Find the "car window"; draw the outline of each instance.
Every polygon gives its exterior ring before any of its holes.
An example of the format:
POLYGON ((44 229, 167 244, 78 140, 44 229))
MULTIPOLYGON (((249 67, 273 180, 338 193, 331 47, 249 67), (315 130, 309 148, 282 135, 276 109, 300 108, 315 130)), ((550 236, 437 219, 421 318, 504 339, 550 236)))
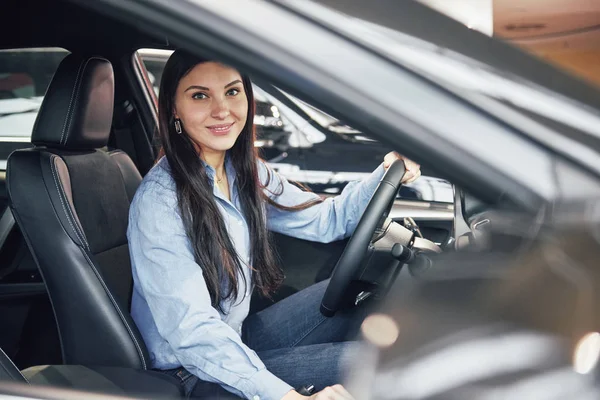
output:
MULTIPOLYGON (((274 169, 287 178, 300 183, 318 193, 335 195, 340 193, 348 182, 368 176, 381 162, 390 149, 362 132, 351 127, 313 106, 275 87, 262 88, 255 85, 253 89, 255 94, 256 108, 254 123, 257 136, 256 146, 261 148, 261 155, 274 169)), ((401 188, 399 197, 408 200, 419 200, 431 202, 453 203, 453 189, 449 182, 435 177, 423 176, 418 180, 401 188)), ((155 93, 159 95, 160 82, 165 64, 172 50, 140 49, 137 53, 141 58, 155 93)))
POLYGON ((28 48, 26 49, 8 49, 0 50, 0 170, 5 170, 7 156, 15 149, 29 146, 33 126, 44 95, 59 64, 68 52, 61 48, 28 48))

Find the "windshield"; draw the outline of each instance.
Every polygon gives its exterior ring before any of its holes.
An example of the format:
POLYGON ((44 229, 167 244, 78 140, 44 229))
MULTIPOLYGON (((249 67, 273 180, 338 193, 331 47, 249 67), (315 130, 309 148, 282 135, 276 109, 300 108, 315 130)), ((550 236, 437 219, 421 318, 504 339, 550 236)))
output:
POLYGON ((337 119, 330 115, 310 105, 278 88, 280 92, 296 105, 306 114, 306 116, 323 128, 342 137, 353 141, 364 142, 376 142, 376 140, 366 136, 360 131, 350 126, 343 123, 337 119))

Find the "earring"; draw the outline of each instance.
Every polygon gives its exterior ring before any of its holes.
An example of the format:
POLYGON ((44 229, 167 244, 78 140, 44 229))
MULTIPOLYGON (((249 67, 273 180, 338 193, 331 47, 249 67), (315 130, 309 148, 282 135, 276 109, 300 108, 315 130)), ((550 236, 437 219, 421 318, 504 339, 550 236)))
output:
POLYGON ((174 126, 175 124, 175 129, 178 134, 180 134, 182 133, 182 129, 180 119, 175 119, 174 126))

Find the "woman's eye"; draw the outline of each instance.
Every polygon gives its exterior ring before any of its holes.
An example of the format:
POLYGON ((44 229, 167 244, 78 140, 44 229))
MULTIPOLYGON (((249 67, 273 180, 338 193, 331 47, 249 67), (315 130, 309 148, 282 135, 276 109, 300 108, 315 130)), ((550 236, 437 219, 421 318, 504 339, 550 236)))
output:
POLYGON ((228 91, 227 92, 226 94, 230 96, 235 96, 240 93, 240 90, 236 88, 233 88, 228 91))
POLYGON ((198 93, 194 93, 192 96, 193 99, 204 99, 208 97, 206 94, 199 92, 198 93))

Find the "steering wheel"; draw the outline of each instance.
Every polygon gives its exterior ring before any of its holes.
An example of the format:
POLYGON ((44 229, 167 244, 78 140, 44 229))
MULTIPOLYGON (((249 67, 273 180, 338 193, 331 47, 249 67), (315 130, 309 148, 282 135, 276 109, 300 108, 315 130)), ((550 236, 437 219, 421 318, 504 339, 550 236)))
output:
POLYGON ((345 248, 334 269, 329 283, 322 300, 320 310, 323 315, 329 317, 333 316, 339 309, 345 294, 368 249, 376 229, 380 227, 387 217, 397 194, 406 171, 402 160, 397 160, 389 166, 385 174, 370 201, 360 221, 345 248))

